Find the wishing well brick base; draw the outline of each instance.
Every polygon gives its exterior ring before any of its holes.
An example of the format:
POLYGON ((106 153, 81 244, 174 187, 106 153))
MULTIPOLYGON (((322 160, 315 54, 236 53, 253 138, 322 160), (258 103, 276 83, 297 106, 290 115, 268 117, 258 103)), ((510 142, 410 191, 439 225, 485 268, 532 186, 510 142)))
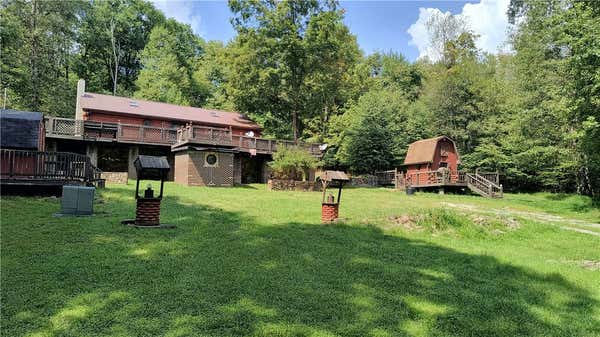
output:
POLYGON ((157 198, 138 198, 137 201, 136 214, 135 225, 140 226, 156 226, 160 225, 160 206, 161 200, 157 198))
POLYGON ((328 223, 332 222, 338 218, 338 212, 339 205, 336 203, 322 203, 322 208, 321 219, 323 223, 328 223))

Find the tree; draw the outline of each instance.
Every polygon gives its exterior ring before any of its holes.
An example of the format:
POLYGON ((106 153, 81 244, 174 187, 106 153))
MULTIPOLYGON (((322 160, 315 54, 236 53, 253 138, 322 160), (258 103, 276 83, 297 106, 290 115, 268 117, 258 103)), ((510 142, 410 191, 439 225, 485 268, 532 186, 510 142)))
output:
POLYGON ((575 186, 577 191, 599 198, 600 184, 600 161, 598 157, 599 137, 599 90, 598 61, 600 53, 598 37, 600 7, 597 2, 585 1, 550 1, 544 4, 534 1, 520 0, 511 2, 509 17, 518 24, 513 40, 516 56, 518 84, 523 95, 523 101, 518 118, 525 123, 519 131, 528 145, 518 155, 530 153, 531 149, 545 149, 553 159, 552 165, 539 173, 544 185, 553 184, 559 190, 570 190, 575 186))
POLYGON ((453 15, 449 13, 442 13, 438 11, 432 13, 427 22, 427 29, 429 37, 430 51, 433 61, 440 61, 445 64, 449 62, 447 53, 448 49, 448 44, 455 41, 458 41, 460 36, 465 33, 469 33, 469 31, 467 23, 463 17, 458 15, 453 15))
POLYGON ((135 94, 136 97, 176 104, 185 105, 202 106, 206 100, 209 93, 208 84, 197 78, 195 73, 203 51, 202 45, 203 41, 193 33, 190 26, 181 24, 169 18, 165 25, 157 26, 151 32, 149 40, 141 54, 140 60, 143 66, 136 83, 138 89, 135 94))
POLYGON ((274 176, 280 179, 300 180, 305 181, 307 177, 307 172, 318 167, 319 163, 317 159, 304 149, 296 146, 288 146, 280 145, 277 152, 273 153, 273 161, 269 163, 269 164, 273 171, 274 176))
POLYGON ((80 78, 86 78, 86 84, 90 91, 103 92, 128 96, 133 94, 135 90, 135 83, 141 69, 140 55, 147 43, 150 33, 154 27, 165 22, 164 15, 150 3, 143 0, 112 0, 108 1, 97 1, 89 3, 78 32, 78 59, 76 71, 80 78))
POLYGON ((404 129, 407 117, 408 100, 395 90, 385 89, 380 90, 374 89, 364 95, 341 117, 335 129, 340 136, 333 144, 339 149, 336 155, 338 162, 343 166, 348 167, 353 173, 369 173, 379 170, 389 169, 399 164, 399 160, 403 155, 406 148, 404 129))
POLYGON ((0 36, 2 48, 2 64, 0 80, 3 89, 7 88, 8 98, 7 107, 45 112, 56 115, 69 116, 74 110, 74 82, 77 78, 72 74, 73 45, 83 6, 82 2, 53 2, 33 0, 28 2, 22 1, 13 1, 5 2, 0 10, 2 25, 0 36))
POLYGON ((226 88, 229 81, 232 80, 232 74, 229 62, 229 48, 225 47, 221 41, 208 41, 204 48, 205 51, 196 69, 194 76, 208 88, 209 92, 207 100, 204 106, 210 108, 232 111, 235 110, 235 106, 228 94, 226 88))
POLYGON ((234 16, 232 23, 239 34, 231 46, 231 63, 232 71, 236 76, 236 80, 228 83, 228 93, 240 111, 249 113, 277 136, 286 136, 290 134, 296 142, 300 137, 306 120, 319 114, 324 114, 322 120, 326 120, 336 106, 342 106, 344 98, 342 93, 346 77, 345 73, 353 68, 358 52, 356 41, 342 21, 342 12, 337 9, 337 3, 332 1, 322 3, 316 0, 304 1, 253 1, 231 0, 229 4, 234 16))

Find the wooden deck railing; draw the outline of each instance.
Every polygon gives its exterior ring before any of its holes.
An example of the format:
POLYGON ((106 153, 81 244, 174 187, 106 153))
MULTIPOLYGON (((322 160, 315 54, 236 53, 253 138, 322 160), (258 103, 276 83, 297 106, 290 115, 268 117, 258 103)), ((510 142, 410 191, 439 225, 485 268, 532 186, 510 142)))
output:
MULTIPOLYGON (((234 134, 230 129, 222 128, 215 128, 200 126, 189 126, 181 128, 177 131, 177 143, 183 143, 187 142, 235 147, 245 151, 255 150, 260 153, 272 153, 277 151, 278 147, 296 145, 293 141, 269 139, 260 138, 234 134)), ((312 144, 300 142, 297 145, 306 149, 312 154, 320 156, 321 152, 318 144, 312 144)))
POLYGON ((408 173, 404 175, 405 184, 408 186, 419 185, 433 185, 440 184, 444 185, 449 184, 459 184, 466 183, 465 178, 465 173, 458 171, 449 171, 445 174, 441 172, 437 171, 424 171, 418 172, 408 173))
POLYGON ((84 155, 66 152, 51 152, 20 150, 0 149, 0 175, 3 180, 66 180, 86 182, 93 182, 100 179, 101 170, 91 164, 90 158, 84 155))
POLYGON ((129 124, 91 121, 86 121, 54 117, 47 117, 45 120, 46 135, 50 137, 78 138, 85 139, 110 140, 121 142, 129 142, 168 145, 172 145, 176 143, 177 139, 177 129, 173 128, 163 128, 159 127, 129 124))
MULTIPOLYGON (((190 125, 178 129, 128 124, 78 120, 54 117, 47 117, 45 121, 46 135, 50 137, 84 139, 105 140, 129 143, 136 143, 166 145, 173 145, 186 142, 195 142, 201 144, 235 147, 245 151, 255 150, 260 153, 272 153, 276 151, 278 146, 294 145, 293 141, 266 139, 233 134, 232 129, 190 125)), ((315 155, 321 154, 318 144, 301 143, 297 144, 303 147, 315 155)))

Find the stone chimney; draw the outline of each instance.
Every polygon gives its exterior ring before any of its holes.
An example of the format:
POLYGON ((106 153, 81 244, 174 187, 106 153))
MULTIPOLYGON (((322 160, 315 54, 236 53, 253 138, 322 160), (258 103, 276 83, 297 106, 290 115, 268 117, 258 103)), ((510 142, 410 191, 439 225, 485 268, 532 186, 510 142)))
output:
POLYGON ((83 120, 83 115, 84 113, 80 103, 81 97, 84 95, 85 91, 85 80, 83 79, 79 79, 77 83, 77 87, 76 106, 76 110, 75 119, 78 120, 83 120))

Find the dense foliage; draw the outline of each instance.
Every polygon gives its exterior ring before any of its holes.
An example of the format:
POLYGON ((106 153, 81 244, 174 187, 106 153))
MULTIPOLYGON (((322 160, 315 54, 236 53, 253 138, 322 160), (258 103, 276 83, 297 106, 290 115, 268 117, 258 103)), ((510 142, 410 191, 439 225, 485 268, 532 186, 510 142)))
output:
POLYGON ((507 189, 571 191, 600 197, 600 2, 571 0, 512 0, 507 15, 513 24, 509 40, 511 53, 485 54, 476 48, 477 37, 459 17, 434 17, 428 22, 431 44, 439 58, 434 61, 425 59, 410 63, 401 55, 386 52, 363 56, 354 37, 343 23, 344 12, 337 1, 309 1, 231 0, 232 24, 238 35, 227 44, 202 41, 188 26, 167 18, 150 3, 143 0, 79 1, 59 2, 10 0, 2 2, 0 36, 2 48, 1 86, 7 90, 7 107, 42 111, 52 115, 73 116, 76 79, 85 77, 89 91, 131 96, 174 103, 242 111, 264 126, 268 136, 324 142, 329 146, 323 160, 326 166, 350 169, 358 174, 400 165, 409 143, 422 138, 444 134, 456 140, 464 168, 499 169, 504 175, 507 189))
POLYGON ((276 179, 306 180, 308 175, 308 171, 317 168, 318 164, 319 164, 317 159, 304 149, 294 146, 289 146, 279 145, 278 151, 273 154, 273 161, 269 163, 272 170, 272 174, 276 179))

